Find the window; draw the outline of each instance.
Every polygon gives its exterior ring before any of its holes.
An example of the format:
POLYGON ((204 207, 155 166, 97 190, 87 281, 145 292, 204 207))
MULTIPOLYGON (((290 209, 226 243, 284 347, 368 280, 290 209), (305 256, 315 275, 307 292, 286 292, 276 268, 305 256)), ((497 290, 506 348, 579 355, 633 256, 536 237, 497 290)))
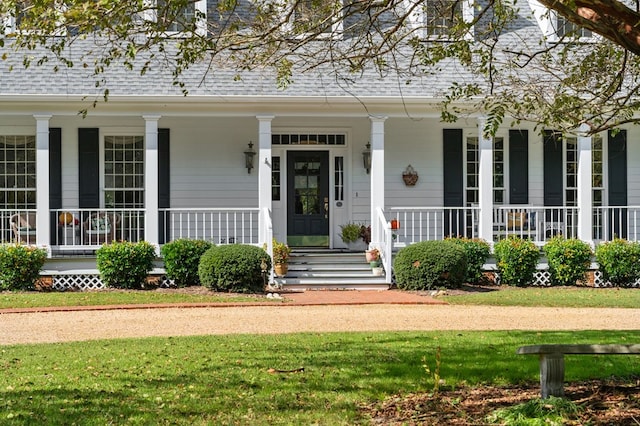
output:
MULTIPOLYGON (((479 202, 479 154, 478 137, 467 137, 466 154, 466 206, 472 206, 479 202)), ((505 196, 506 192, 505 185, 505 157, 504 159, 505 146, 503 137, 495 137, 493 141, 493 204, 506 204, 505 196)))
POLYGON ((272 159, 272 201, 281 201, 281 185, 280 181, 281 175, 281 162, 279 156, 273 156, 272 159))
POLYGON ((344 134, 272 134, 272 144, 275 145, 346 145, 346 138, 344 134))
POLYGON ((142 136, 105 136, 104 153, 105 157, 104 170, 104 199, 105 207, 114 208, 144 208, 144 142, 142 136))
POLYGON ((565 37, 578 38, 588 38, 592 37, 592 32, 585 28, 580 27, 568 20, 563 16, 556 13, 556 33, 559 38, 565 37))
POLYGON ((300 0, 295 6, 293 16, 293 27, 294 33, 298 35, 305 34, 331 34, 340 30, 341 21, 338 16, 342 7, 342 1, 330 0, 300 0))
POLYGON ((0 208, 7 209, 31 209, 36 208, 36 151, 35 136, 0 136, 0 208))
POLYGON ((206 20, 206 1, 190 1, 183 7, 179 8, 173 4, 170 0, 157 0, 157 6, 156 17, 158 22, 166 25, 165 31, 168 33, 175 33, 197 31, 201 28, 206 20))
POLYGON ((426 5, 426 26, 427 36, 446 36, 450 34, 451 30, 462 18, 462 6, 460 0, 427 0, 426 5))
POLYGON ((565 170, 565 205, 569 207, 577 206, 577 184, 578 162, 578 150, 577 139, 574 137, 565 137, 565 160, 564 164, 565 170))
POLYGON ((16 3, 14 12, 11 15, 6 22, 6 32, 15 32, 19 31, 22 19, 24 19, 32 5, 32 0, 25 0, 16 3))
MULTIPOLYGON (((605 201, 604 164, 604 152, 603 139, 599 134, 592 137, 592 201, 594 207, 600 207, 605 205, 605 201)), ((594 209, 593 226, 593 238, 597 240, 603 239, 603 209, 594 209)))
POLYGON ((340 156, 336 156, 334 165, 335 169, 334 195, 335 201, 344 201, 344 157, 340 156))

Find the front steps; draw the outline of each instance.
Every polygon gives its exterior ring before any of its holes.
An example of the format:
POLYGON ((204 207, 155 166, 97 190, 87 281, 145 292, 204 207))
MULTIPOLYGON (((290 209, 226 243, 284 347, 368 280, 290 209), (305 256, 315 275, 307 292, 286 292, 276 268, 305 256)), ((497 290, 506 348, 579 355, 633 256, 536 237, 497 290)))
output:
POLYGON ((275 277, 275 283, 282 286, 283 290, 289 290, 293 291, 302 290, 337 289, 386 290, 391 285, 386 280, 385 276, 374 276, 370 265, 366 262, 364 252, 351 252, 340 250, 318 249, 294 249, 289 260, 288 274, 282 278, 275 277))

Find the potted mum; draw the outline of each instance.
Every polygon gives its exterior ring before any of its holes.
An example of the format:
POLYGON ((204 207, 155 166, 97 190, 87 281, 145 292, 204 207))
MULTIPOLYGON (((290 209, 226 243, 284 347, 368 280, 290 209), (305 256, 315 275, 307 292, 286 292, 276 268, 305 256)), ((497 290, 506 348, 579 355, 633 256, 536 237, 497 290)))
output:
POLYGON ((291 253, 291 249, 286 243, 280 242, 273 238, 273 258, 274 270, 275 274, 279 277, 283 277, 287 274, 288 270, 288 261, 291 253))

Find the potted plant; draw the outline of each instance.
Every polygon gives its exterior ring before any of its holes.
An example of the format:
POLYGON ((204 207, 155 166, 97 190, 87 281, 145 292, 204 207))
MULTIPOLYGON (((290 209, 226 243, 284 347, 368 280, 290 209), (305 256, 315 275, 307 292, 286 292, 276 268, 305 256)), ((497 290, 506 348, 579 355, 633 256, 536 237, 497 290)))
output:
POLYGON ((360 223, 351 222, 340 226, 341 230, 340 236, 343 241, 347 244, 348 248, 355 251, 359 251, 365 247, 361 241, 363 232, 362 229, 366 227, 360 223))
POLYGON ((285 276, 288 271, 288 261, 291 253, 291 249, 286 243, 280 242, 273 238, 273 257, 274 271, 277 276, 281 277, 285 276))
POLYGON ((376 248, 372 248, 372 249, 365 251, 366 261, 371 263, 372 262, 378 262, 379 260, 380 254, 378 249, 376 248))

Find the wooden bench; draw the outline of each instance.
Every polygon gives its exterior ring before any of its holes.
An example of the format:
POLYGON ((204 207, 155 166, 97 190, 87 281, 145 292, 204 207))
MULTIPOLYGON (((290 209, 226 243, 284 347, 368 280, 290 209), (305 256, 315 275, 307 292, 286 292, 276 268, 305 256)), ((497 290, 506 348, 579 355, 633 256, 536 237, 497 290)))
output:
POLYGON ((544 345, 537 345, 523 346, 517 349, 517 354, 524 355, 539 355, 541 394, 543 399, 550 396, 563 397, 564 393, 563 385, 564 381, 564 355, 595 355, 599 354, 614 355, 629 355, 636 354, 640 355, 640 344, 632 344, 628 345, 616 344, 548 344, 544 345))

